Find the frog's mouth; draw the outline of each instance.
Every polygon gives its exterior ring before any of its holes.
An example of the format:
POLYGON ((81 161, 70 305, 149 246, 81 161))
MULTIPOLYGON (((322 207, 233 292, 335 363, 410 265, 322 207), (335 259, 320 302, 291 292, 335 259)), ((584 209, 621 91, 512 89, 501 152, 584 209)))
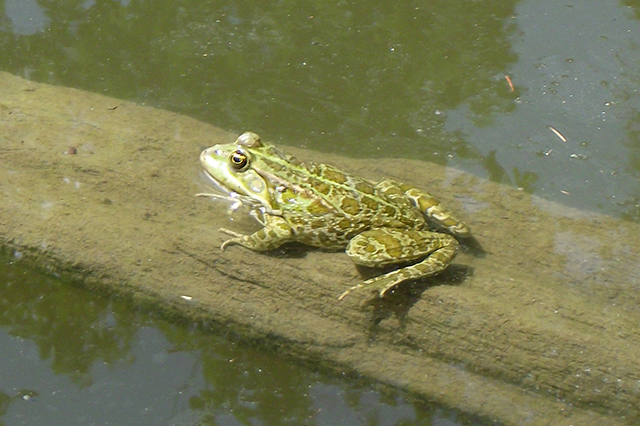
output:
POLYGON ((206 170, 201 170, 200 173, 201 180, 205 181, 207 185, 212 187, 218 192, 222 195, 227 194, 229 195, 235 192, 230 190, 226 187, 217 179, 206 170))
POLYGON ((213 192, 199 193, 196 194, 197 197, 208 197, 214 199, 222 200, 231 203, 229 210, 232 212, 244 205, 252 209, 260 209, 262 206, 258 201, 250 197, 228 189, 224 185, 205 170, 200 171, 201 179, 205 181, 213 190, 213 192))

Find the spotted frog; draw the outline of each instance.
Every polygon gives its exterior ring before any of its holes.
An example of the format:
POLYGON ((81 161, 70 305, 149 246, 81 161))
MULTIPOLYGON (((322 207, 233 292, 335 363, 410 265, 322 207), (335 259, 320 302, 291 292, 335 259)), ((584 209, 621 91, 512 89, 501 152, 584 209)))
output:
POLYGON ((384 267, 390 265, 403 265, 398 269, 369 279, 345 291, 338 299, 342 299, 351 291, 361 288, 373 289, 376 296, 381 297, 402 282, 435 275, 447 268, 455 254, 458 243, 456 239, 471 237, 468 227, 431 195, 417 188, 388 179, 375 184, 328 165, 301 161, 262 141, 256 133, 246 131, 234 143, 217 145, 202 151, 200 160, 207 174, 226 195, 208 193, 196 195, 233 200, 236 205, 244 204, 250 207, 254 216, 264 227, 248 236, 224 229, 220 231, 233 236, 222 244, 221 249, 236 244, 258 252, 274 249, 285 243, 293 241, 325 249, 344 250, 355 264, 370 267, 384 267))

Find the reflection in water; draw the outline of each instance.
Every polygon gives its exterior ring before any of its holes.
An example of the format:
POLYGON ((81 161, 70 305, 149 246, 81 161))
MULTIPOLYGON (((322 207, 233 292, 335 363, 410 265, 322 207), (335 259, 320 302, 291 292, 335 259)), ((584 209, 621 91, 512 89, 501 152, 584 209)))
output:
POLYGON ((98 297, 49 277, 35 274, 4 261, 0 265, 0 406, 0 425, 27 424, 244 425, 402 425, 407 423, 429 425, 441 420, 451 425, 480 423, 470 418, 409 400, 395 391, 376 392, 357 384, 349 384, 283 361, 276 356, 204 331, 195 326, 180 326, 135 310, 123 303, 98 297))
POLYGON ((495 77, 517 58, 510 51, 502 21, 512 15, 515 1, 457 3, 453 2, 425 3, 419 6, 375 0, 342 3, 254 2, 231 0, 215 2, 187 1, 179 3, 156 0, 133 0, 129 2, 96 2, 89 7, 82 1, 60 3, 39 1, 42 9, 51 20, 46 36, 26 37, 0 33, 0 67, 18 74, 31 69, 35 80, 84 88, 122 98, 137 100, 185 113, 236 131, 251 129, 269 138, 292 143, 301 142, 315 148, 364 155, 403 156, 446 163, 450 155, 472 158, 479 157, 456 133, 442 131, 446 111, 468 100, 477 112, 511 111, 514 97, 495 77))
MULTIPOLYGON (((636 64, 640 59, 637 41, 640 36, 640 25, 617 0, 600 0, 557 2, 544 0, 518 2, 513 17, 505 21, 514 30, 507 39, 511 49, 519 58, 502 73, 509 75, 515 87, 514 109, 506 112, 497 110, 486 114, 478 113, 467 100, 448 113, 447 130, 460 132, 481 156, 491 157, 492 164, 500 165, 506 172, 498 181, 511 183, 549 199, 583 209, 622 215, 630 219, 639 219, 638 199, 640 163, 633 160, 640 157, 640 141, 624 129, 640 130, 640 121, 636 112, 640 111, 640 98, 636 89, 640 80, 636 64)), ((455 158, 452 164, 464 164, 455 158)))
POLYGON ((31 35, 39 33, 45 30, 49 24, 49 19, 45 15, 43 10, 38 4, 37 0, 4 0, 4 11, 9 22, 12 32, 17 35, 31 35))
POLYGON ((158 106, 194 116, 236 133, 250 129, 263 134, 266 139, 359 156, 416 158, 455 166, 575 207, 620 215, 636 221, 640 216, 638 198, 640 163, 638 72, 640 27, 637 2, 621 0, 513 1, 392 3, 380 0, 336 3, 228 0, 212 2, 147 0, 95 1, 0 0, 0 68, 40 81, 71 86, 158 106))

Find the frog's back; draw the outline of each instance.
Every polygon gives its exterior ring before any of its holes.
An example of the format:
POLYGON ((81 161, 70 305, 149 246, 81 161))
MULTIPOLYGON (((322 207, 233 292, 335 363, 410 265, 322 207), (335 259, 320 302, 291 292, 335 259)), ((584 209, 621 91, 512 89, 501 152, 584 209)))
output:
POLYGON ((389 197, 370 182, 362 178, 351 175, 333 166, 310 162, 302 162, 293 157, 283 153, 274 147, 268 145, 254 153, 259 164, 257 168, 264 178, 273 185, 272 189, 277 207, 290 224, 295 228, 301 242, 322 247, 341 247, 353 236, 368 229, 377 227, 398 228, 421 228, 425 222, 424 217, 406 197, 389 197), (328 241, 316 241, 319 235, 328 241))

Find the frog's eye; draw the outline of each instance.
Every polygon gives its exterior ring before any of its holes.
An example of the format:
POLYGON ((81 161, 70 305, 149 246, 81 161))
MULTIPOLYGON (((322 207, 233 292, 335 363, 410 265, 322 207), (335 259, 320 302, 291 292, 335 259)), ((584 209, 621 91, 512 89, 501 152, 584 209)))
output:
POLYGON ((229 163, 232 168, 237 171, 244 171, 248 166, 250 162, 248 154, 242 150, 236 150, 230 154, 229 159, 229 163))

